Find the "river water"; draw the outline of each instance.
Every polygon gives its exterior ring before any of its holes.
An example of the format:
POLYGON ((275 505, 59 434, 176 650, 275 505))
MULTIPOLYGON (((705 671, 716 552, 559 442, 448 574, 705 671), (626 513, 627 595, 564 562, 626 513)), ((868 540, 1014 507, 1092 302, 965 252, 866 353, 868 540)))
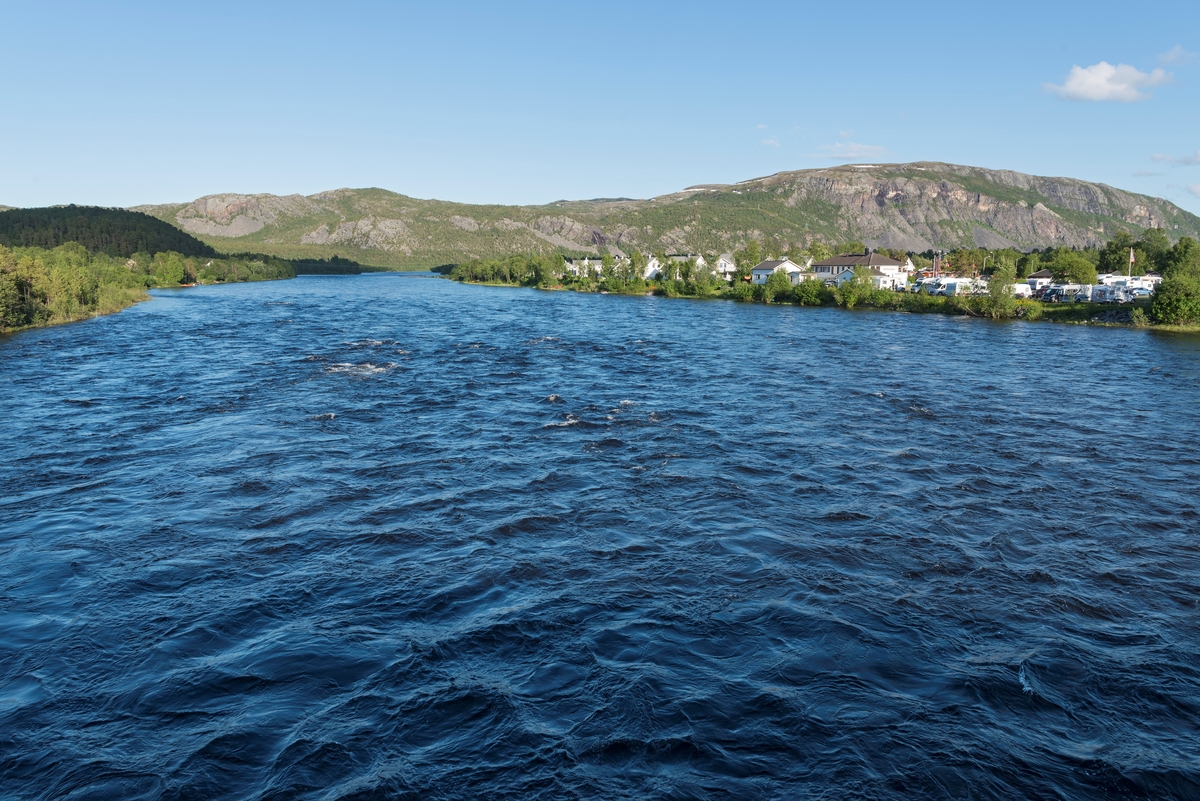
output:
POLYGON ((157 292, 155 300, 106 318, 0 338, 0 797, 23 798, 1185 798, 1200 794, 1200 338, 1130 330, 464 286, 430 277, 368 274, 157 292))

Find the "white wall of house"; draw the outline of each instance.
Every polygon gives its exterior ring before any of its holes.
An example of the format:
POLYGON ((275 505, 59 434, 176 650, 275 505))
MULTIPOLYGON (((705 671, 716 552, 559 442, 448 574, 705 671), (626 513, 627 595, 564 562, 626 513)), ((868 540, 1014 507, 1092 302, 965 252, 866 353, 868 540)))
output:
POLYGON ((786 258, 778 264, 767 266, 768 262, 762 262, 751 271, 752 284, 765 284, 771 275, 775 272, 786 272, 792 284, 797 284, 805 273, 805 269, 786 258))
POLYGON ((725 254, 718 258, 715 269, 718 275, 728 280, 733 276, 737 268, 735 262, 731 255, 725 254))

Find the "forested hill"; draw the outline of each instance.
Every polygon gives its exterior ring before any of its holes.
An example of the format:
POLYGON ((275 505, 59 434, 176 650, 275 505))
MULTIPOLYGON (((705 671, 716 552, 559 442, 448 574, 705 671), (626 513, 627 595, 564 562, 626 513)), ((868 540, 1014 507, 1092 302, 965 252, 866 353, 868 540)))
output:
POLYGON ((648 200, 608 199, 556 202, 539 206, 474 205, 413 198, 380 189, 344 189, 303 196, 221 194, 182 204, 137 207, 227 252, 255 251, 293 259, 344 257, 366 264, 399 267, 427 266, 517 254, 632 252, 718 254, 735 250, 755 239, 768 252, 784 253, 790 245, 859 241, 871 246, 915 251, 974 247, 1031 249, 1098 246, 1123 230, 1137 237, 1146 228, 1162 228, 1172 241, 1184 235, 1200 239, 1200 218, 1165 200, 1071 178, 1055 178, 933 162, 886 165, 852 165, 781 173, 735 184, 702 185, 648 200))
POLYGON ((129 257, 136 253, 176 252, 185 256, 210 257, 218 255, 212 247, 175 226, 141 212, 122 209, 70 205, 59 207, 0 210, 0 244, 10 247, 34 247, 51 249, 69 242, 77 242, 92 253, 101 253, 114 257, 129 257))

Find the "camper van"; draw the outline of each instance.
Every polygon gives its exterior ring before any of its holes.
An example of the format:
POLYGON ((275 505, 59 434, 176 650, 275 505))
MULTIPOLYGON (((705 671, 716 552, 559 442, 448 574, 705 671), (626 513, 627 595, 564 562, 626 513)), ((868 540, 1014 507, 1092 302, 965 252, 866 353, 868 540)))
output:
POLYGON ((1044 303, 1054 303, 1071 302, 1082 287, 1076 284, 1064 284, 1060 285, 1053 285, 1047 288, 1041 299, 1044 303))

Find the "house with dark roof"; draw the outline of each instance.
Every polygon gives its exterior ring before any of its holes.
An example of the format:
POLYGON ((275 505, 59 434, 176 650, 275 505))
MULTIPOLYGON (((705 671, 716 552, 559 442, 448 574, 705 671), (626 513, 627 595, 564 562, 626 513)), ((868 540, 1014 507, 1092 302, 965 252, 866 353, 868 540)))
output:
POLYGON ((867 268, 871 284, 877 288, 904 289, 915 269, 910 257, 903 262, 875 252, 868 248, 862 253, 840 254, 831 258, 812 263, 810 268, 817 277, 829 283, 839 285, 855 278, 855 269, 867 268))
POLYGON ((776 272, 785 272, 793 286, 801 282, 806 274, 805 269, 786 258, 775 260, 768 260, 761 262, 751 270, 751 283, 756 284, 766 284, 771 275, 776 272))

